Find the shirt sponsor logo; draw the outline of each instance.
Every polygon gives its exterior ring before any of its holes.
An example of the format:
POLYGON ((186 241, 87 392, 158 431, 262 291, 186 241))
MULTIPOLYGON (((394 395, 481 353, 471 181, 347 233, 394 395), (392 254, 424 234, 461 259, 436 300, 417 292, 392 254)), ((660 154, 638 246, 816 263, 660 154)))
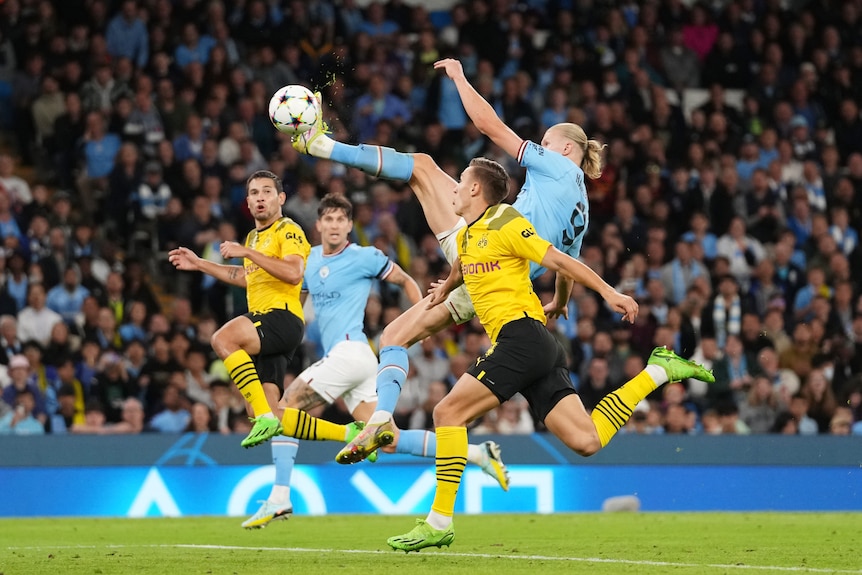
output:
POLYGON ((320 292, 312 293, 312 298, 316 307, 324 307, 329 305, 340 299, 341 293, 336 291, 337 292, 320 292))
POLYGON ((492 262, 484 262, 470 263, 466 264, 462 263, 462 275, 476 275, 501 270, 499 260, 492 262))

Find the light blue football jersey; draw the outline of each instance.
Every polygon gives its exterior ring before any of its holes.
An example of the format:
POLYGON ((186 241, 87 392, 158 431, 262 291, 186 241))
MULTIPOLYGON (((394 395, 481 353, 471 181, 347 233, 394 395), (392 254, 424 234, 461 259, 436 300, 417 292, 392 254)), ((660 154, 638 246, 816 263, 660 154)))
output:
POLYGON ((320 245, 312 248, 307 261, 303 287, 311 296, 316 321, 319 327, 324 352, 328 353, 339 342, 345 340, 368 341, 363 329, 366 304, 374 279, 383 279, 392 271, 394 263, 377 248, 360 246, 351 243, 335 254, 324 255, 320 245))
MULTIPOLYGON (((575 258, 579 257, 583 239, 589 224, 589 204, 584 179, 585 175, 581 168, 560 154, 550 151, 531 141, 525 140, 520 147, 517 159, 522 167, 527 168, 525 181, 513 205, 524 217, 532 223, 538 235, 550 242, 557 248, 575 258)), ((546 269, 530 261, 530 278, 534 279, 543 274, 546 269)))

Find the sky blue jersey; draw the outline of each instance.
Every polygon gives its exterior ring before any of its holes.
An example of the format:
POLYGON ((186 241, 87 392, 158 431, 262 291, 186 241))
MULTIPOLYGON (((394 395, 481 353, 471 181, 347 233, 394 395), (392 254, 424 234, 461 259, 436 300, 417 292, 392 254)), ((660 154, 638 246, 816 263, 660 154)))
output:
POLYGON ((377 248, 350 244, 335 254, 323 255, 322 246, 316 246, 311 249, 307 262, 304 278, 303 289, 310 294, 325 353, 329 353, 333 346, 344 340, 368 341, 363 329, 366 304, 373 280, 386 278, 394 268, 394 263, 377 248))
MULTIPOLYGON (((520 146, 517 158, 521 166, 527 168, 525 181, 513 205, 524 217, 532 223, 538 235, 550 242, 557 248, 575 258, 579 257, 583 239, 589 223, 589 206, 584 179, 585 175, 581 168, 560 154, 550 151, 531 141, 525 140, 520 146)), ((530 278, 534 279, 543 274, 546 269, 530 261, 530 278)))

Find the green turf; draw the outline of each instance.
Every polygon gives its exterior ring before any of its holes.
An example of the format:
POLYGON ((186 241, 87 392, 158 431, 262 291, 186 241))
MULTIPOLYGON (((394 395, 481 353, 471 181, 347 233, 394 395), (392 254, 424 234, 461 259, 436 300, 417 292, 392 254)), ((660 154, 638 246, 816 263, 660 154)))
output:
POLYGON ((535 575, 583 573, 598 574, 627 574, 862 573, 862 514, 856 513, 625 513, 607 514, 457 516, 454 547, 408 554, 392 551, 385 544, 386 537, 410 530, 414 518, 370 516, 295 517, 260 530, 246 531, 238 527, 242 518, 122 519, 0 519, 0 575, 153 574, 325 575, 339 573, 421 575, 529 573, 535 575))

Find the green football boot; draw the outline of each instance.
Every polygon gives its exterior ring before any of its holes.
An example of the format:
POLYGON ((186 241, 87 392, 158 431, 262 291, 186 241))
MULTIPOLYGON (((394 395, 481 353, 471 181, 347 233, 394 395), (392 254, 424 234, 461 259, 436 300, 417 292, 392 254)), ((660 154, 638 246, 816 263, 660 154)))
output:
POLYGON ((387 540, 387 544, 394 549, 407 552, 420 550, 429 547, 435 547, 450 546, 454 540, 454 524, 450 523, 449 527, 444 530, 439 530, 432 527, 423 519, 416 519, 416 526, 408 533, 391 537, 387 540))
POLYGON ((660 366, 667 374, 669 382, 677 382, 691 378, 710 383, 715 383, 715 378, 713 373, 697 363, 683 358, 664 347, 656 347, 652 352, 648 360, 648 365, 660 366))
POLYGON ((277 435, 281 434, 283 428, 280 420, 274 417, 258 417, 250 419, 254 424, 248 435, 241 443, 242 447, 247 448, 256 446, 267 441, 277 435))

